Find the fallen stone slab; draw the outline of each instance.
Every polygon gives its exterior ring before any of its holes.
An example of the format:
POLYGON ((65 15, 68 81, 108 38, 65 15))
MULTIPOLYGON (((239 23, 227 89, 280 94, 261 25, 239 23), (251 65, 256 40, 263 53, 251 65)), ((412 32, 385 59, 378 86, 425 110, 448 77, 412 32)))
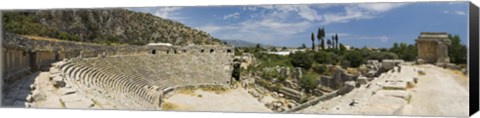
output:
POLYGON ((358 77, 357 80, 360 85, 364 85, 367 84, 368 80, 368 78, 366 77, 360 76, 362 77, 358 77))
POLYGON ((59 91, 62 95, 67 95, 76 93, 76 90, 72 88, 68 88, 64 87, 65 88, 60 88, 59 91))
POLYGON ((67 102, 82 101, 84 99, 88 99, 83 96, 81 96, 77 94, 70 94, 68 95, 63 96, 59 99, 61 99, 61 101, 66 103, 67 102))
POLYGON ((379 90, 381 91, 377 91, 376 94, 386 96, 401 98, 407 101, 409 101, 411 97, 410 93, 406 92, 408 91, 398 90, 379 90))
POLYGON ((383 89, 386 90, 406 90, 407 86, 407 82, 399 81, 390 81, 383 84, 383 89))

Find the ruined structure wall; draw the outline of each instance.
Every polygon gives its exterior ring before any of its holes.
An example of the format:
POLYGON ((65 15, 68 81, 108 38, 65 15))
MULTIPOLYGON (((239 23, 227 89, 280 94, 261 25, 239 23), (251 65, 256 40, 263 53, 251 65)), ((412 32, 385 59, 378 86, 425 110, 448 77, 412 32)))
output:
POLYGON ((436 62, 437 53, 436 46, 437 46, 436 42, 420 42, 418 43, 417 44, 418 54, 418 58, 421 59, 422 59, 427 63, 432 63, 436 62))
POLYGON ((19 74, 30 71, 30 62, 29 64, 30 55, 29 55, 23 50, 16 48, 2 48, 2 54, 3 52, 2 58, 3 56, 2 63, 3 65, 2 70, 3 68, 2 72, 4 77, 9 78, 14 75, 19 74))

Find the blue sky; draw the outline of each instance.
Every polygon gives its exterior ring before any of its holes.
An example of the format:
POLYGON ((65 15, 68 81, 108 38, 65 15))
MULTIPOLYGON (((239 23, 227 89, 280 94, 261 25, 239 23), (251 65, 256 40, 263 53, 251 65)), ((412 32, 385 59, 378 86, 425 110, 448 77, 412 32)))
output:
POLYGON ((235 39, 271 45, 282 46, 297 47, 304 43, 308 46, 311 45, 310 35, 313 31, 316 35, 318 27, 325 27, 327 35, 327 39, 336 33, 339 35, 339 42, 356 47, 392 47, 394 42, 402 42, 413 44, 415 40, 421 32, 425 31, 432 32, 445 32, 460 35, 463 44, 466 44, 468 21, 468 2, 418 2, 416 3, 363 3, 341 4, 319 4, 297 5, 262 5, 240 6, 199 6, 177 7, 157 7, 127 8, 131 10, 150 13, 157 16, 177 21, 185 24, 191 27, 205 31, 218 38, 224 40, 230 40, 235 39))

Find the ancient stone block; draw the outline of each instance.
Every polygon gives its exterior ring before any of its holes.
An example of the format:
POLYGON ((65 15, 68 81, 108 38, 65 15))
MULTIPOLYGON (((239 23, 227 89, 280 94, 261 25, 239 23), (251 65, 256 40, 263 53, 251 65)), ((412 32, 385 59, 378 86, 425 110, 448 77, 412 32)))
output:
POLYGON ((388 90, 405 90, 407 87, 407 82, 401 81, 389 81, 391 82, 387 82, 383 84, 383 89, 388 90))
POLYGON ((360 85, 364 85, 367 84, 368 80, 367 77, 361 76, 357 78, 357 80, 360 85))
POLYGON ((46 99, 46 95, 41 91, 39 90, 35 90, 34 92, 33 90, 31 97, 32 97, 32 101, 44 101, 46 99))
POLYGON ((65 83, 63 78, 58 76, 56 76, 52 78, 53 84, 54 82, 54 86, 59 87, 65 87, 66 83, 65 83))
MULTIPOLYGON (((422 32, 416 41, 416 43, 418 51, 418 59, 422 59, 422 63, 449 63, 450 60, 448 54, 448 47, 451 43, 446 32, 422 32)), ((420 61, 416 61, 419 62, 420 64, 420 61)))
POLYGON ((59 91, 62 95, 67 95, 76 93, 76 91, 74 89, 70 88, 69 88, 63 87, 65 88, 60 88, 59 91))
POLYGON ((386 70, 390 70, 394 68, 395 64, 395 61, 393 60, 383 60, 382 63, 382 69, 386 70))

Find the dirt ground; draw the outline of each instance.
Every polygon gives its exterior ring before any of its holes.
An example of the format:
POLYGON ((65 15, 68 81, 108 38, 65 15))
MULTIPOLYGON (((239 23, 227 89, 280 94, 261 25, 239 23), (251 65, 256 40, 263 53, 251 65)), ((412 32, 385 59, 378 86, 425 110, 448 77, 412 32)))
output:
POLYGON ((164 99, 162 110, 188 111, 210 111, 233 112, 273 112, 267 108, 260 102, 255 98, 248 93, 248 91, 240 87, 235 89, 231 89, 223 92, 205 91, 200 89, 196 89, 190 92, 182 91, 175 94, 169 97, 164 99))

